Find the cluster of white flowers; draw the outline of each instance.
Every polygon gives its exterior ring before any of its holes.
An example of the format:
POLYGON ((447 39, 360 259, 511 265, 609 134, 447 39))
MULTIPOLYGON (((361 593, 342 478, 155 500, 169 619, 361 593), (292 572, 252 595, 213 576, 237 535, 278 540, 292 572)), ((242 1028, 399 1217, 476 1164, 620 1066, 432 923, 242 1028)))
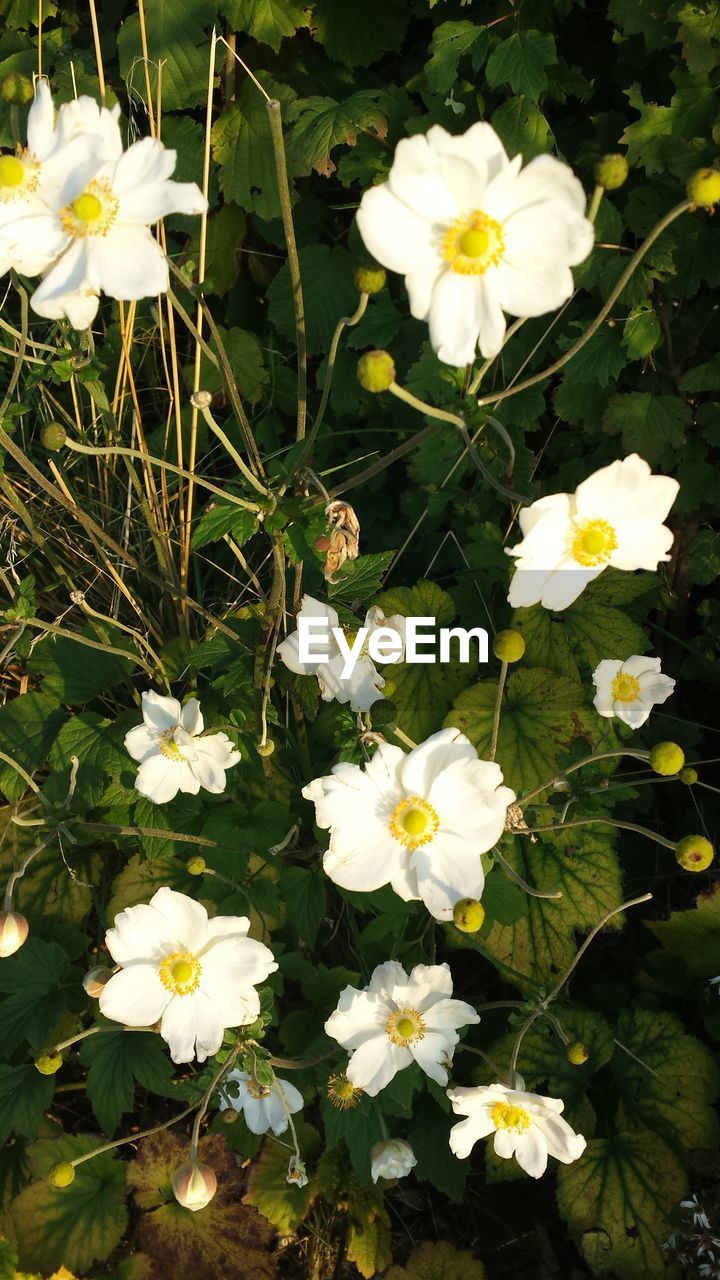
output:
POLYGON ((86 95, 62 105, 56 114, 47 81, 37 81, 34 101, 28 114, 26 147, 0 157, 0 275, 13 268, 22 275, 43 277, 30 300, 35 312, 52 320, 66 317, 77 330, 88 327, 96 315, 101 292, 123 301, 158 295, 168 289, 168 264, 164 253, 149 227, 170 213, 203 214, 208 204, 196 184, 171 182, 177 154, 149 136, 124 149, 119 122, 120 106, 108 110, 86 95))

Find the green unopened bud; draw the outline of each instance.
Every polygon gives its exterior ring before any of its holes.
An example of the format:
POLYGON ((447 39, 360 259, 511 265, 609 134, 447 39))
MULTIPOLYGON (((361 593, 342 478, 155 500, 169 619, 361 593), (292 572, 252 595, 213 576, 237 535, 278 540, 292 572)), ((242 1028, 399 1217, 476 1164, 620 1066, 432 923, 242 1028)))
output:
POLYGON ((375 294, 382 290, 386 282, 386 272, 382 267, 360 266, 355 271, 354 281, 356 286, 359 291, 369 294, 375 294))
POLYGON ((690 786, 696 783, 698 779, 698 773, 694 768, 687 766, 681 770, 679 776, 679 780, 686 785, 690 786))
POLYGON ((22 106, 31 101, 34 95, 32 80, 27 76, 17 72, 12 72, 5 75, 0 82, 0 98, 7 103, 17 106, 22 106))
POLYGON ((98 999, 107 983, 112 976, 112 970, 105 966, 96 966, 87 972, 83 979, 83 986, 87 995, 94 999, 98 999))
POLYGON ((673 742, 664 742, 656 744, 651 750, 649 761, 651 768, 657 773, 663 776, 672 776, 679 773, 685 762, 684 752, 679 745, 673 742))
POLYGON ((225 1125, 231 1125, 238 1121, 239 1117, 239 1112, 235 1111, 233 1107, 229 1107, 221 1113, 222 1121, 225 1125))
POLYGON ((275 749, 275 744, 272 740, 268 740, 263 743, 258 743, 256 747, 257 753, 264 758, 271 756, 275 749))
POLYGON ((387 698, 381 698, 371 705, 370 712, 371 723, 375 727, 381 727, 396 722, 398 714, 396 704, 387 698))
POLYGON ((676 862, 687 871, 696 872, 702 872, 710 866, 714 858, 714 849, 709 840, 699 835, 690 835, 681 839, 676 846, 676 862))
POLYGON ((195 856, 188 861, 187 866, 187 871, 194 876, 200 876, 206 871, 206 864, 205 859, 199 856, 195 856))
POLYGON ((63 1061, 61 1053, 57 1053, 40 1055, 35 1061, 35 1067, 42 1075, 51 1076, 57 1073, 61 1066, 63 1061))
POLYGON ((589 1054, 584 1044, 578 1040, 567 1045, 566 1050, 566 1059, 572 1064, 577 1066, 582 1065, 588 1061, 589 1054))
POLYGON ((596 165, 595 170, 595 179, 597 184, 608 190, 615 190, 622 186, 627 179, 629 171, 628 161, 624 155, 617 153, 611 153, 602 157, 596 165))
POLYGON ((0 913, 0 957, 4 958, 12 955, 23 945, 27 938, 29 931, 29 926, 25 917, 19 913, 10 911, 0 913))
POLYGON ((526 647, 525 641, 521 633, 515 630, 503 630, 495 636, 493 643, 493 652, 496 657, 504 662, 515 663, 523 657, 526 647))
POLYGON ((65 427, 61 423, 55 422, 50 422, 43 426, 40 433, 40 440, 43 447, 52 452, 59 452, 65 445, 67 435, 65 427))
POLYGON ((395 380, 395 367, 392 358, 387 351, 380 350, 373 350, 362 355, 358 361, 357 368, 357 376, 362 387, 368 392, 377 393, 386 391, 395 380))
POLYGON ((453 922, 460 931, 466 933, 475 933, 481 928, 485 918, 485 910, 480 902, 473 898, 464 898, 455 903, 453 909, 453 922))
POLYGON ((207 1206, 214 1196, 217 1189, 217 1181, 215 1173, 210 1166, 193 1161, 182 1165, 175 1172, 173 1179, 173 1189, 175 1197, 180 1205, 194 1212, 198 1211, 207 1206))
POLYGON ((76 1175, 74 1166, 70 1162, 64 1161, 56 1164, 51 1168, 48 1177, 51 1184, 57 1188, 64 1188, 70 1185, 74 1180, 76 1175))
POLYGON ((709 208, 720 202, 720 170, 712 168, 704 168, 696 171, 687 182, 687 194, 692 203, 702 207, 709 208))

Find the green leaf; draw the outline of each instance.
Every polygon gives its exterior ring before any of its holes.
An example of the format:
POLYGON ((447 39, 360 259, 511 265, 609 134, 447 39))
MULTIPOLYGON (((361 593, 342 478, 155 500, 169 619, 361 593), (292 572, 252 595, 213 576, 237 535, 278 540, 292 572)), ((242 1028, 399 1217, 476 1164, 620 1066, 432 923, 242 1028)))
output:
POLYGON ((382 578, 389 567, 395 555, 395 551, 386 551, 362 556, 344 563, 336 575, 336 581, 328 584, 327 588, 329 599, 351 602, 368 600, 376 595, 381 584, 382 578))
POLYGON ((672 912, 667 921, 648 922, 647 926, 667 951, 683 960, 691 978, 706 978, 720 974, 720 884, 716 884, 713 888, 699 895, 691 909, 672 912))
POLYGON ((400 50, 408 23, 407 0, 397 0, 390 6, 383 0, 363 0, 362 5, 344 4, 338 5, 336 0, 318 0, 313 9, 314 36, 324 47, 329 57, 352 66, 369 66, 385 53, 400 50))
MULTIPOLYGON (((239 254, 247 232, 247 218, 239 207, 227 202, 220 210, 209 217, 207 221, 205 269, 203 293, 225 294, 235 282, 238 274, 239 254)), ((194 261, 199 253, 201 232, 199 227, 186 251, 189 259, 194 261)), ((205 356, 203 360, 203 372, 200 386, 206 390, 215 390, 208 383, 208 374, 213 367, 205 356)), ((214 370, 220 386, 222 376, 219 370, 214 370)), ((237 378, 237 372, 233 363, 233 371, 237 378)))
MULTIPOLYGON (((253 404, 260 399, 269 382, 270 375, 265 363, 263 349, 257 336, 248 330, 233 327, 228 329, 219 324, 217 328, 242 398, 253 404)), ((224 382, 221 370, 204 357, 202 367, 201 384, 203 389, 213 392, 224 391, 224 382)), ((239 429, 231 419, 225 430, 232 437, 234 433, 236 442, 242 448, 239 429)), ((215 338, 210 335, 210 346, 216 350, 215 338)))
MULTIPOLYGON (((70 875, 67 862, 63 860, 57 841, 50 846, 35 856, 28 874, 22 877, 15 889, 15 901, 17 909, 27 916, 32 926, 50 917, 74 923, 79 922, 87 915, 91 902, 91 889, 86 876, 93 866, 86 850, 81 856, 75 849, 70 855, 74 870, 81 862, 81 874, 70 875)), ((0 811, 0 873, 4 878, 21 865, 36 843, 36 829, 20 827, 12 821, 13 811, 7 808, 0 811)))
POLYGON ((246 32, 257 41, 271 46, 278 53, 282 39, 293 35, 300 28, 307 26, 308 19, 307 6, 300 0, 222 0, 219 6, 221 11, 227 18, 233 29, 246 32))
MULTIPOLYGON (((582 688, 574 681, 542 669, 522 669, 511 674, 507 682, 502 704, 497 755, 506 782, 515 790, 528 790, 551 777, 563 752, 567 750, 577 731, 573 713, 582 703, 582 688)), ((459 728, 468 736, 482 758, 487 758, 491 740, 497 688, 497 681, 482 681, 460 693, 445 720, 446 725, 459 728)))
MULTIPOLYGON (((3 752, 13 758, 29 773, 37 772, 45 765, 50 747, 65 717, 56 699, 47 693, 32 691, 13 699, 0 708, 0 736, 3 752)), ((11 803, 17 802, 27 791, 27 784, 17 771, 4 761, 0 761, 0 788, 11 803)))
MULTIPOLYGON (((355 260, 346 250, 325 245, 312 245, 298 251, 306 316, 308 351, 314 354, 325 352, 329 347, 337 321, 343 316, 352 314, 357 304, 357 291, 353 282, 355 260)), ((266 292, 271 323, 282 336, 294 341, 295 323, 289 267, 286 262, 275 277, 266 292)))
POLYGON ((487 875, 482 897, 482 903, 488 922, 506 926, 514 924, 528 914, 528 896, 514 883, 505 876, 499 867, 494 874, 487 875))
MULTIPOLYGON (((279 217, 280 211, 274 156, 268 114, 263 96, 248 79, 243 79, 234 102, 225 108, 214 123, 211 133, 212 158, 220 166, 219 183, 225 198, 265 219, 279 217)), ((263 82, 267 91, 281 102, 284 115, 295 96, 294 92, 263 76, 263 82)), ((296 175, 289 164, 290 179, 296 175)))
POLYGON ((313 170, 328 178, 337 168, 329 153, 338 145, 354 145, 360 132, 370 133, 381 139, 386 137, 388 125, 387 116, 378 104, 378 98, 382 96, 381 90, 367 89, 353 94, 341 103, 330 97, 315 96, 297 100, 291 105, 288 115, 294 124, 288 146, 288 158, 293 172, 305 175, 313 170))
MULTIPOLYGON (((572 358, 566 367, 565 380, 589 383, 602 387, 615 382, 626 363, 626 356, 618 330, 606 324, 599 329, 572 358)), ((562 339, 559 344, 563 350, 567 350, 577 341, 577 337, 562 339)), ((586 326, 575 323, 572 327, 583 331, 586 326)))
POLYGON ((514 93, 526 95, 536 102, 540 94, 549 85, 545 68, 558 62, 554 38, 550 33, 530 30, 515 33, 498 45, 488 59, 485 71, 487 82, 492 89, 508 83, 514 93))
POLYGON ((45 789, 50 799, 62 802, 68 793, 71 768, 71 756, 76 756, 80 763, 76 776, 75 802, 80 801, 89 808, 99 804, 109 777, 116 777, 133 767, 126 751, 113 737, 114 723, 93 712, 86 711, 70 717, 63 725, 50 751, 49 762, 55 772, 45 789))
POLYGON ((326 889, 324 881, 319 872, 303 867, 289 867, 282 872, 281 889, 282 900, 286 906, 289 918, 306 944, 310 946, 314 945, 319 927, 326 910, 326 889))
POLYGON ((714 391, 720 389, 720 354, 706 362, 687 371, 682 377, 679 385, 682 390, 694 392, 705 391, 714 391))
MULTIPOLYGON (((287 1182, 288 1161, 290 1153, 287 1147, 267 1139, 250 1169, 244 1203, 255 1206, 266 1219, 284 1236, 296 1229, 305 1216, 316 1195, 316 1188, 312 1179, 304 1188, 287 1182)), ((317 1147, 317 1133, 308 1126, 296 1120, 296 1128, 303 1158, 317 1147)))
POLYGON ((595 432, 600 426, 609 395, 601 391, 594 382, 582 382, 571 379, 564 378, 553 394, 553 405, 558 416, 565 422, 575 426, 583 426, 595 432))
POLYGON ((547 152, 553 144, 553 136, 548 121, 531 98, 524 94, 507 100, 492 115, 491 122, 510 156, 521 154, 525 162, 547 152))
POLYGON ((3 961, 0 971, 0 992, 6 997, 0 1001, 0 1020, 3 1029, 2 1048, 4 1054, 9 1055, 25 1040, 35 1052, 45 1046, 50 1032, 59 1022, 65 1010, 68 990, 77 979, 71 976, 71 965, 63 949, 55 943, 47 943, 31 936, 18 952, 3 961))
POLYGON ((431 57, 425 65, 425 75, 428 88, 431 92, 443 94, 449 92, 456 83, 458 65, 462 57, 481 41, 481 53, 487 48, 488 38, 486 29, 472 21, 452 21, 443 23, 434 29, 431 46, 431 57))
POLYGON ((0 1069, 0 1147, 4 1146, 10 1134, 14 1132, 31 1139, 36 1136, 44 1112, 50 1106, 54 1091, 54 1081, 52 1077, 42 1075, 33 1064, 12 1066, 1 1064, 0 1069))
POLYGON ((163 1043, 158 1035, 148 1032, 129 1032, 109 1026, 83 1043, 80 1054, 82 1063, 89 1068, 86 1081, 87 1093, 99 1124, 105 1133, 112 1137, 122 1116, 133 1109, 136 1083, 145 1089, 163 1096, 172 1096, 171 1084, 173 1068, 163 1043))
MULTIPOLYGON (((27 663, 28 672, 43 674, 42 691, 70 705, 83 705, 108 690, 114 688, 129 677, 137 662, 131 649, 128 653, 128 658, 124 659, 100 649, 92 648, 82 642, 82 637, 49 636, 37 643, 27 663)), ((107 643, 118 648, 125 648, 128 640, 119 631, 107 626, 107 643)), ((99 644, 98 635, 92 634, 92 639, 99 644)))
POLYGON ((380 1272, 385 1270, 392 1260, 391 1235, 390 1219, 385 1211, 375 1215, 369 1220, 361 1222, 351 1218, 348 1235, 346 1255, 348 1261, 355 1266, 360 1275, 370 1280, 380 1272))
MULTIPOLYGON (((602 587, 598 579, 591 583, 576 602, 560 614, 553 614, 539 606, 517 610, 513 616, 513 626, 520 630, 526 642, 526 661, 533 666, 544 667, 579 681, 581 672, 592 672, 603 658, 610 656, 623 660, 646 651, 649 643, 646 633, 638 623, 625 612, 606 601, 613 598, 612 586, 608 583, 609 591, 602 587)), ((608 576, 617 577, 608 569, 608 576)))
POLYGON ((684 1195, 687 1185, 685 1174, 672 1151, 654 1134, 640 1133, 590 1141, 582 1158, 572 1165, 558 1167, 558 1204, 590 1267, 618 1276, 622 1280, 669 1280, 675 1273, 667 1254, 662 1248, 671 1231, 668 1216, 684 1195))
POLYGON ((428 1182, 455 1201, 462 1201, 469 1168, 468 1162, 459 1160, 451 1153, 448 1138, 452 1120, 433 1100, 428 1097, 421 1102, 413 1115, 412 1145, 417 1161, 414 1171, 415 1177, 428 1182))
POLYGON ((685 432, 692 420, 692 410, 685 400, 675 396, 665 395, 653 395, 647 392, 629 392, 615 395, 611 398, 603 419, 603 425, 607 431, 622 434, 623 447, 628 453, 637 452, 653 466, 664 467, 672 466, 678 450, 682 448, 685 438, 685 432))
POLYGON ((429 617, 434 619, 438 627, 449 625, 454 619, 456 611, 451 597, 436 584, 428 580, 422 580, 411 587, 399 587, 387 589, 377 596, 374 603, 382 609, 387 617, 397 613, 404 617, 429 617))
POLYGON ((623 332, 623 340, 629 359, 634 360, 641 359, 647 356, 661 342, 662 332, 660 322, 652 308, 642 306, 632 311, 625 324, 623 332))
POLYGON ((119 1244, 126 1230, 128 1217, 125 1201, 125 1165, 111 1153, 104 1153, 77 1166, 75 1179, 67 1188, 57 1189, 47 1181, 49 1170, 58 1162, 76 1159, 97 1147, 97 1137, 64 1137, 37 1141, 28 1151, 34 1178, 42 1179, 27 1186, 14 1201, 11 1212, 12 1233, 16 1240, 22 1268, 48 1273, 64 1265, 74 1271, 86 1271, 96 1263, 105 1260, 119 1244))
POLYGON ((226 534, 230 534, 240 547, 249 540, 258 527, 257 517, 254 512, 241 508, 236 505, 217 501, 207 508, 197 522, 193 531, 192 544, 196 549, 222 539, 226 534))
MULTIPOLYGON (((581 1042, 588 1053, 587 1061, 579 1066, 568 1061, 566 1045, 561 1041, 553 1027, 545 1019, 538 1020, 523 1039, 518 1066, 528 1090, 538 1090, 563 1099, 566 1105, 566 1112, 571 1124, 578 1116, 592 1077, 610 1062, 616 1049, 611 1028, 605 1018, 595 1011, 573 1004, 564 1007, 554 1004, 552 1008, 570 1042, 581 1042)), ((497 1062, 509 1060, 516 1035, 516 1031, 510 1031, 491 1046, 487 1053, 497 1062)), ((490 1078, 487 1069, 483 1068, 483 1078, 490 1078)))
POLYGON ((690 547, 688 562, 688 571, 691 582, 700 586, 709 586, 720 573, 720 533, 709 529, 699 530, 695 536, 690 547))
MULTIPOLYGON (((162 102, 164 112, 192 106, 204 101, 207 91, 209 53, 210 49, 209 33, 216 11, 212 0, 145 0, 144 8, 151 89, 154 97, 157 89, 157 64, 162 61, 162 102)), ((134 15, 124 21, 117 38, 121 73, 141 97, 146 93, 142 43, 139 18, 134 15)))

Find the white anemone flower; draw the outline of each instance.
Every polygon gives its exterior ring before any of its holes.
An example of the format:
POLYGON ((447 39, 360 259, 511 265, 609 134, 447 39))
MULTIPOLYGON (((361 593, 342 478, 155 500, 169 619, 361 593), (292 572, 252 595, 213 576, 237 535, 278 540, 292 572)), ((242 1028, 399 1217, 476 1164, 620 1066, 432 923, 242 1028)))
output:
POLYGON ((506 552, 516 558, 516 570, 510 585, 508 600, 513 607, 528 607, 538 603, 550 610, 564 610, 578 598, 587 584, 609 566, 622 570, 655 570, 660 562, 668 561, 674 534, 664 523, 679 491, 678 481, 662 475, 652 475, 649 465, 635 453, 596 471, 578 486, 574 494, 560 493, 546 496, 520 511, 519 520, 524 540, 506 552))
MULTIPOLYGON (((367 612, 363 626, 369 632, 351 672, 343 676, 346 658, 332 632, 333 628, 340 628, 338 614, 333 608, 305 594, 297 618, 299 624, 308 619, 324 619, 326 623, 326 636, 320 631, 311 637, 310 646, 314 653, 323 656, 310 660, 302 660, 300 656, 300 630, 291 633, 278 647, 277 653, 289 670, 296 674, 316 676, 323 700, 349 703, 352 711, 367 711, 381 697, 385 682, 368 653, 368 645, 372 636, 381 629, 389 634, 384 637, 387 644, 393 632, 397 645, 402 646, 396 656, 386 658, 388 662, 401 662, 405 640, 405 618, 397 614, 387 618, 379 607, 374 606, 367 612)), ((348 635, 348 644, 352 643, 352 637, 348 635)))
POLYGON ((173 799, 178 791, 197 795, 201 787, 214 794, 223 793, 226 785, 226 771, 240 761, 241 756, 224 732, 203 735, 204 723, 198 700, 191 697, 182 707, 177 699, 149 691, 142 694, 143 724, 131 729, 125 736, 125 746, 132 758, 140 763, 135 784, 137 790, 156 804, 163 804, 173 799))
POLYGON ((337 1007, 325 1024, 326 1032, 352 1054, 345 1074, 352 1083, 373 1098, 394 1078, 395 1074, 415 1061, 428 1076, 442 1086, 448 1082, 447 1068, 459 1039, 458 1028, 479 1022, 479 1016, 470 1004, 452 998, 453 984, 448 964, 432 966, 416 965, 409 976, 399 962, 389 961, 375 968, 368 986, 361 991, 349 986, 341 993, 337 1007))
POLYGON ((220 1098, 220 1111, 231 1109, 243 1114, 247 1126, 256 1136, 271 1131, 276 1136, 280 1136, 287 1130, 289 1123, 288 1115, 299 1113, 304 1104, 303 1096, 296 1087, 284 1079, 276 1078, 272 1085, 256 1085, 248 1073, 236 1068, 226 1075, 220 1098), (237 1091, 226 1092, 225 1084, 237 1085, 237 1091))
POLYGON ((407 1175, 417 1165, 417 1160, 409 1142, 401 1139, 392 1139, 374 1144, 371 1150, 371 1174, 373 1183, 377 1183, 379 1178, 388 1179, 398 1179, 407 1175))
POLYGON ((220 1049, 225 1028, 249 1026, 261 1013, 257 988, 278 967, 269 948, 247 936, 250 922, 246 917, 219 916, 209 920, 206 908, 186 895, 162 886, 148 903, 126 908, 115 917, 114 926, 106 934, 106 946, 121 969, 110 978, 100 995, 99 1006, 103 1016, 133 1028, 158 1024, 175 1063, 202 1062, 220 1049))
POLYGON ((387 181, 364 192, 357 217, 359 230, 369 252, 386 268, 404 275, 413 317, 429 322, 430 340, 440 360, 457 367, 474 361, 478 344, 482 357, 492 357, 501 350, 506 330, 505 312, 518 317, 539 316, 563 306, 575 288, 570 268, 585 260, 594 243, 594 230, 585 215, 586 199, 582 186, 569 167, 548 154, 534 158, 523 170, 521 155, 510 161, 499 138, 489 123, 479 123, 455 137, 436 124, 426 134, 404 139, 398 144, 387 181))
POLYGON ((477 1141, 494 1133, 494 1151, 501 1158, 515 1158, 519 1166, 531 1177, 538 1178, 545 1173, 550 1155, 564 1164, 570 1164, 580 1158, 586 1146, 585 1138, 575 1132, 561 1114, 564 1108, 563 1100, 511 1088, 496 1083, 488 1086, 454 1088, 447 1091, 455 1113, 467 1117, 450 1130, 450 1148, 459 1159, 467 1157, 477 1141))
POLYGON ((500 765, 479 759, 469 739, 456 728, 445 728, 408 753, 391 744, 381 743, 364 769, 347 761, 334 766, 331 775, 316 779, 303 788, 303 796, 315 803, 317 826, 330 830, 330 843, 322 864, 332 882, 348 890, 371 892, 387 884, 405 901, 421 899, 436 920, 451 920, 455 903, 465 897, 480 899, 484 886, 484 873, 480 855, 491 849, 504 830, 508 806, 516 800, 515 793, 504 784, 500 765))
POLYGON ((635 730, 642 726, 650 716, 653 706, 664 703, 672 694, 675 688, 675 680, 661 673, 661 659, 636 655, 624 661, 607 659, 600 662, 592 676, 596 691, 593 704, 600 715, 607 718, 616 717, 635 730))

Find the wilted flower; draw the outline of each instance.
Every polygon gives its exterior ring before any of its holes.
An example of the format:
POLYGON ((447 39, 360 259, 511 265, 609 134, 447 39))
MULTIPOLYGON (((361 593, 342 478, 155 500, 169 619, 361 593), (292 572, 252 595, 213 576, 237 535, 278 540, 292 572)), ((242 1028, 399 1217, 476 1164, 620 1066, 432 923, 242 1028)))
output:
POLYGON ((661 659, 635 655, 624 661, 607 659, 601 661, 593 673, 593 680, 596 690, 594 705, 600 715, 607 718, 616 717, 633 729, 639 728, 647 721, 654 705, 664 703, 672 694, 675 688, 675 680, 661 673, 661 659))
POLYGON ((262 1134, 270 1130, 278 1137, 288 1129, 288 1113, 295 1114, 302 1109, 304 1100, 299 1090, 288 1081, 276 1078, 272 1085, 257 1085, 246 1072, 236 1069, 228 1073, 224 1082, 238 1085, 237 1091, 226 1092, 224 1088, 220 1096, 220 1110, 223 1111, 231 1107, 237 1112, 242 1112, 248 1128, 255 1134, 262 1134), (280 1090, 285 1100, 284 1105, 280 1090))
POLYGON ((510 161, 499 138, 489 123, 476 123, 464 135, 452 136, 439 126, 398 143, 388 181, 365 191, 356 220, 368 251, 387 268, 404 275, 413 317, 429 322, 431 344, 441 360, 456 367, 474 361, 478 344, 483 357, 495 356, 502 346, 506 325, 504 312, 521 317, 538 316, 561 307, 571 296, 574 286, 570 268, 585 260, 594 242, 593 226, 585 216, 586 196, 569 167, 549 154, 534 158, 523 170, 521 155, 510 161))
POLYGON ((398 1179, 407 1175, 416 1165, 417 1161, 410 1143, 401 1139, 394 1139, 375 1143, 371 1150, 371 1172, 373 1183, 377 1183, 379 1178, 390 1179, 398 1179))
POLYGON ((365 768, 346 762, 335 765, 331 775, 314 780, 303 788, 303 796, 315 803, 317 825, 330 831, 330 845, 323 861, 324 870, 335 883, 348 890, 373 891, 388 883, 403 900, 422 899, 435 919, 451 920, 455 903, 462 898, 480 899, 485 882, 480 855, 492 848, 503 832, 508 807, 515 799, 515 793, 505 786, 499 764, 481 760, 466 736, 453 727, 439 731, 409 753, 383 742, 365 768))
POLYGON ((494 1133, 494 1152, 502 1158, 514 1157, 521 1168, 533 1178, 539 1178, 545 1172, 550 1155, 567 1165, 580 1158, 586 1146, 586 1139, 575 1132, 561 1116, 564 1106, 563 1100, 514 1089, 496 1083, 488 1086, 454 1088, 447 1091, 455 1113, 468 1117, 450 1129, 450 1148, 459 1159, 467 1157, 477 1141, 494 1133))
POLYGON ((204 907, 186 895, 162 886, 148 903, 126 908, 115 917, 114 927, 106 933, 106 946, 120 967, 100 993, 100 1011, 105 1017, 135 1028, 160 1023, 160 1033, 167 1042, 174 1062, 204 1061, 220 1049, 225 1028, 250 1025, 260 1014, 260 1003, 256 988, 278 967, 269 948, 247 937, 249 921, 246 917, 218 916, 210 920, 204 907))
POLYGON ((212 1168, 206 1164, 195 1161, 191 1161, 180 1166, 176 1171, 173 1178, 173 1189, 175 1197, 181 1206, 195 1212, 200 1210, 207 1206, 215 1195, 217 1188, 217 1178, 212 1168))
POLYGON ((360 991, 348 985, 341 994, 337 1007, 325 1024, 325 1031, 351 1053, 346 1077, 373 1098, 394 1078, 395 1074, 415 1061, 427 1075, 441 1085, 447 1084, 447 1068, 459 1039, 458 1028, 479 1022, 479 1016, 469 1004, 452 998, 453 983, 449 965, 416 965, 409 976, 398 961, 389 961, 375 968, 368 987, 360 991))
POLYGON ((343 1110, 350 1109, 356 1106, 360 1100, 364 1091, 356 1086, 343 1074, 333 1074, 328 1078, 327 1087, 327 1095, 332 1105, 338 1109, 343 1110))
POLYGON ((674 534, 663 524, 678 493, 679 483, 670 477, 652 475, 648 464, 635 453, 595 472, 578 486, 574 494, 560 493, 547 496, 520 511, 519 520, 524 540, 506 551, 518 560, 507 599, 513 607, 526 607, 539 603, 549 610, 564 610, 577 599, 587 584, 609 566, 623 570, 656 570, 658 563, 668 560, 674 534))
POLYGON ((297 1155, 293 1155, 289 1161, 286 1182, 299 1188, 305 1187, 309 1181, 304 1163, 297 1155))
POLYGON ((198 700, 191 697, 182 708, 177 699, 149 691, 142 694, 143 724, 129 731, 125 737, 125 746, 132 758, 140 763, 135 783, 136 789, 156 804, 167 803, 179 792, 197 794, 201 787, 214 794, 223 792, 226 785, 226 771, 239 762, 241 756, 224 732, 203 735, 204 723, 198 700))

